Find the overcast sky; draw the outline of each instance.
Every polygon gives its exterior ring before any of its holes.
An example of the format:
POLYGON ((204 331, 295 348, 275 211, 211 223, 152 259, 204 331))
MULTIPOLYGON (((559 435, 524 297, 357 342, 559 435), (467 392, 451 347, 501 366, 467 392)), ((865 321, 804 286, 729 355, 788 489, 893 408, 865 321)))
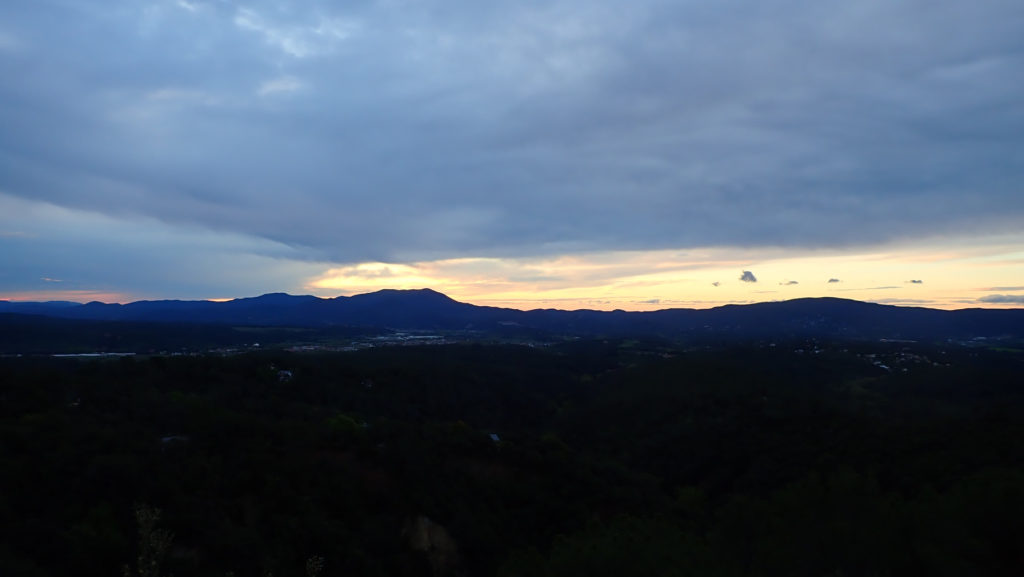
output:
MULTIPOLYGON (((122 300, 140 298, 225 298, 277 291, 348 295, 361 289, 420 284, 474 298, 575 299, 617 295, 638 305, 757 300, 871 289, 932 291, 938 278, 975 274, 972 284, 948 284, 944 299, 986 306, 1024 305, 1024 3, 1019 0, 837 1, 441 1, 15 0, 0 7, 0 297, 122 300), (882 255, 904 264, 885 277, 866 255, 882 255), (668 271, 674 275, 655 291, 641 280, 668 271), (838 262, 863 263, 843 278, 838 262), (911 278, 915 266, 934 277, 911 278)), ((878 290, 848 296, 883 301, 878 290)))

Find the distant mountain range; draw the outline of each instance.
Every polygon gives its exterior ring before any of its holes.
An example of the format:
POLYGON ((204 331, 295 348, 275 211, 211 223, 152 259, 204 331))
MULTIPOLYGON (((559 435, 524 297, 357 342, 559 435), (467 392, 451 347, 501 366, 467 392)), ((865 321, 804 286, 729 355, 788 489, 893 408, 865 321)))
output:
POLYGON ((222 302, 168 300, 135 302, 127 304, 0 301, 0 313, 110 322, 116 321, 310 328, 358 327, 422 331, 466 330, 501 333, 595 336, 659 336, 675 338, 708 336, 770 338, 815 336, 820 337, 916 339, 1024 338, 1024 309, 966 309, 954 311, 892 306, 835 298, 811 298, 745 305, 728 305, 710 309, 669 309, 647 312, 542 309, 529 311, 480 306, 459 302, 431 289, 412 290, 386 290, 347 297, 323 298, 277 293, 222 302))

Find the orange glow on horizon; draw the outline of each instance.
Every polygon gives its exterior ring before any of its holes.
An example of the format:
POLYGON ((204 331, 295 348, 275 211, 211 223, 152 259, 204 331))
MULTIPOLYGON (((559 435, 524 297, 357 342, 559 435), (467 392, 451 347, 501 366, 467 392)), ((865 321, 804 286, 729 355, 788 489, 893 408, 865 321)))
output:
POLYGON ((887 247, 884 251, 788 251, 780 249, 739 249, 713 248, 673 251, 608 252, 529 259, 466 258, 401 264, 372 262, 331 269, 304 284, 304 289, 320 296, 350 295, 385 289, 432 288, 465 303, 523 309, 542 308, 652 310, 671 308, 711 308, 716 306, 828 296, 897 305, 946 309, 981 308, 1018 308, 1023 305, 1014 292, 1006 302, 986 302, 986 286, 1016 288, 1024 294, 1024 273, 1018 239, 1003 239, 1001 244, 960 246, 953 242, 936 246, 887 247), (758 282, 743 282, 739 277, 749 269, 758 282))
MULTIPOLYGON (((464 303, 529 310, 541 308, 649 311, 670 308, 711 308, 724 305, 787 300, 810 297, 835 297, 887 304, 945 309, 1024 308, 1024 233, 981 241, 950 239, 923 244, 855 250, 812 250, 712 247, 672 250, 612 251, 526 258, 462 258, 417 262, 363 262, 326 268, 317 276, 296 279, 294 284, 264 286, 254 273, 251 291, 226 298, 207 298, 217 303, 276 291, 329 297, 367 293, 383 289, 433 289, 464 303), (756 276, 756 282, 744 282, 745 270, 756 276)), ((143 299, 184 298, 168 286, 159 292, 88 289, 78 282, 73 290, 55 288, 66 285, 57 270, 52 278, 40 278, 48 285, 0 294, 0 299, 15 301, 55 301, 125 303, 143 299)), ((210 292, 225 294, 224 288, 214 288, 210 292)))

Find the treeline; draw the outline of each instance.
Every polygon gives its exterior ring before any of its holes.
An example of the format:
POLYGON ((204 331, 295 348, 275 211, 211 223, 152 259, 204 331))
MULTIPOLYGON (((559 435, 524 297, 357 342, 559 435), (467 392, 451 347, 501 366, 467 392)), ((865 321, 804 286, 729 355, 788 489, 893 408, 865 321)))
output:
POLYGON ((380 329, 339 326, 312 328, 241 326, 176 322, 156 322, 68 319, 22 314, 0 313, 0 355, 84 354, 95 353, 137 353, 141 354, 208 351, 217 348, 252 348, 252 344, 273 345, 279 346, 314 343, 324 345, 347 343, 354 339, 372 337, 387 332, 380 329))
POLYGON ((309 559, 322 559, 322 575, 522 575, 1013 575, 1024 562, 1018 542, 1024 528, 1024 403, 1021 353, 949 346, 839 343, 766 343, 682 349, 667 343, 580 341, 547 348, 472 345, 386 348, 340 354, 304 355, 270 352, 233 356, 123 358, 111 360, 4 359, 0 361, 0 561, 4 575, 116 575, 139 557, 136 506, 144 503, 163 510, 160 527, 172 534, 160 572, 182 576, 304 575, 309 559))

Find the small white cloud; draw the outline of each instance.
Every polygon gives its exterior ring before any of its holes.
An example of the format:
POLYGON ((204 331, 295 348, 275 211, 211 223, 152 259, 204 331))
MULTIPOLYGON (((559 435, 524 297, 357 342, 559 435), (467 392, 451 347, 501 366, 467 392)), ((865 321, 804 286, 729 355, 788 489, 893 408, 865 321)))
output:
POLYGON ((239 8, 234 17, 234 24, 240 28, 260 34, 267 43, 296 58, 305 58, 330 52, 336 42, 348 39, 357 28, 357 24, 337 19, 321 18, 315 25, 307 26, 284 25, 267 20, 251 9, 239 8))
POLYGON ((200 90, 194 90, 174 88, 161 88, 161 89, 150 91, 145 96, 148 101, 172 104, 195 105, 215 105, 219 103, 219 99, 207 92, 200 90))
POLYGON ((340 40, 348 39, 355 31, 357 27, 354 23, 348 22, 338 19, 331 19, 329 20, 322 20, 317 27, 310 29, 312 33, 319 36, 324 36, 340 40))
POLYGON ((258 94, 262 96, 277 94, 297 92, 305 88, 305 84, 296 78, 289 76, 277 78, 264 82, 258 90, 258 94))
POLYGON ((240 28, 261 34, 267 43, 275 46, 290 56, 301 58, 311 55, 312 50, 295 31, 284 28, 275 27, 267 23, 255 12, 249 9, 240 8, 235 15, 234 24, 240 28))

